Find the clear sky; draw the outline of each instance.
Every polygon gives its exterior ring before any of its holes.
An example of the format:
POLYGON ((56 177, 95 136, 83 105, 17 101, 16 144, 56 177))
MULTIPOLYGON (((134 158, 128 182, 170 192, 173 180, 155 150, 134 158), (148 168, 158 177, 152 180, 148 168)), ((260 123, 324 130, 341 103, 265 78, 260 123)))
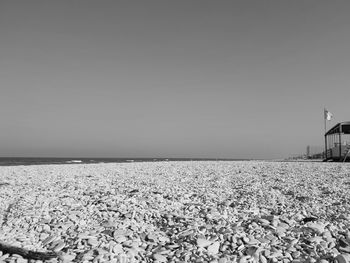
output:
POLYGON ((328 123, 328 127, 342 121, 350 121, 350 1, 309 0, 243 1, 198 0, 154 1, 78 0, 36 1, 0 0, 0 156, 85 157, 199 157, 222 158, 280 158, 305 151, 306 145, 323 145, 323 106, 327 107, 334 115, 333 121, 328 123))

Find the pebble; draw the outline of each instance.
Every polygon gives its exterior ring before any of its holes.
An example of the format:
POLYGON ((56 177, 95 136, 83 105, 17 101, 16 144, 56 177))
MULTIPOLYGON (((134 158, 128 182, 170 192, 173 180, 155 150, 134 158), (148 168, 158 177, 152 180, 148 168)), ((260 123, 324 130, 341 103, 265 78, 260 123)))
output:
POLYGON ((98 246, 100 242, 96 239, 98 238, 89 238, 87 242, 87 243, 93 247, 94 247, 98 246))
POLYGON ((23 258, 17 258, 16 263, 28 263, 28 260, 23 258))
POLYGON ((348 254, 340 254, 336 256, 335 261, 335 262, 342 263, 349 263, 350 261, 350 255, 348 254))
POLYGON ((124 252, 123 247, 121 244, 118 244, 113 247, 113 252, 118 255, 119 254, 120 254, 124 252))
POLYGON ((42 242, 44 246, 49 244, 53 242, 53 241, 57 239, 57 236, 51 235, 53 236, 50 236, 43 240, 43 242, 42 242))
POLYGON ((57 253, 58 252, 62 250, 65 246, 66 244, 62 241, 60 242, 54 247, 53 251, 57 253))
POLYGON ((305 224, 307 225, 306 226, 314 231, 318 234, 322 234, 324 231, 324 227, 325 227, 324 225, 320 223, 309 222, 305 224))
POLYGON ((225 257, 221 257, 220 259, 219 257, 218 263, 228 263, 228 259, 225 257))
POLYGON ((214 243, 208 246, 207 250, 209 255, 216 255, 219 251, 220 246, 220 242, 214 242, 214 243))
POLYGON ((159 254, 154 254, 153 257, 153 259, 159 262, 167 262, 167 258, 163 255, 159 254))
POLYGON ((147 237, 148 241, 155 242, 159 241, 158 240, 157 236, 153 234, 151 234, 147 235, 147 237))
POLYGON ((119 243, 122 243, 128 240, 125 236, 119 236, 115 238, 115 241, 119 243))
POLYGON ((200 238, 198 238, 196 242, 198 247, 202 248, 207 247, 212 244, 212 242, 206 239, 200 238))
POLYGON ((339 250, 346 253, 350 253, 350 246, 345 246, 347 247, 339 247, 339 250))
POLYGON ((65 253, 66 254, 61 254, 59 257, 62 262, 65 263, 71 262, 75 259, 76 255, 75 254, 71 254, 65 253))
MULTIPOLYGON (((0 167, 0 182, 8 180, 12 187, 0 190, 0 214, 8 208, 10 196, 21 196, 8 214, 9 222, 0 231, 1 240, 17 246, 29 247, 36 251, 46 251, 51 249, 59 254, 59 258, 49 262, 120 262, 121 258, 143 262, 209 262, 216 263, 241 262, 279 262, 288 263, 305 262, 304 255, 309 255, 308 263, 335 261, 343 263, 350 263, 348 258, 350 237, 347 224, 349 215, 342 200, 350 197, 348 190, 350 167, 335 164, 322 165, 315 163, 238 162, 181 162, 108 164, 17 167, 6 168, 0 167), (327 191, 332 193, 331 199, 323 195, 327 191), (317 259, 327 254, 327 259, 317 259)), ((23 257, 5 254, 0 252, 1 261, 24 261, 23 257)))
POLYGON ((270 224, 270 221, 269 221, 265 219, 261 218, 258 220, 262 225, 266 226, 270 224))
POLYGON ((298 251, 293 251, 295 252, 291 252, 293 253, 291 254, 294 259, 298 259, 301 255, 302 254, 298 251))
POLYGON ((46 224, 45 223, 42 227, 43 231, 50 232, 51 230, 50 226, 46 224))

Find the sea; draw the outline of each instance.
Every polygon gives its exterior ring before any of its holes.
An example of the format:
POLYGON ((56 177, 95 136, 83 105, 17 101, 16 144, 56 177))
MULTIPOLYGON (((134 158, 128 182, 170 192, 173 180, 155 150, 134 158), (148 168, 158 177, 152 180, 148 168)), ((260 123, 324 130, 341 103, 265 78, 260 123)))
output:
POLYGON ((176 161, 236 161, 247 160, 245 159, 217 159, 195 158, 58 158, 26 157, 0 157, 0 166, 8 166, 31 165, 36 165, 59 164, 81 164, 104 163, 116 163, 139 162, 153 162, 176 161))

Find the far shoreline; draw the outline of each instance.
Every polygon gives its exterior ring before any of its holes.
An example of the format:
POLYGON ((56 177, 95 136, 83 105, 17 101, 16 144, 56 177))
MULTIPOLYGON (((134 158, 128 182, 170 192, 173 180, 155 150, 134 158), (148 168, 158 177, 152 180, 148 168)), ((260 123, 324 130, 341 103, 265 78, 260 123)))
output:
POLYGON ((274 160, 262 159, 243 159, 213 158, 85 158, 87 157, 81 158, 74 157, 70 158, 64 157, 63 158, 59 157, 0 157, 0 166, 19 166, 42 165, 52 165, 67 164, 90 164, 113 163, 126 163, 161 162, 170 162, 183 161, 187 162, 196 161, 231 161, 272 161, 274 160))

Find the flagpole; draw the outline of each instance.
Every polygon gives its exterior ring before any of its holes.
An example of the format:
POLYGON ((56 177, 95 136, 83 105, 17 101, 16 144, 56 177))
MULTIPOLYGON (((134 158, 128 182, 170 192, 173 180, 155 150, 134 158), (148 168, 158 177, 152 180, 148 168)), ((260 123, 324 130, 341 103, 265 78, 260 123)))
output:
POLYGON ((327 140, 326 131, 327 133, 326 128, 326 109, 324 106, 324 129, 325 145, 325 152, 324 157, 325 155, 325 160, 327 160, 327 140))
POLYGON ((327 131, 326 126, 326 109, 324 106, 324 133, 328 132, 327 131))

